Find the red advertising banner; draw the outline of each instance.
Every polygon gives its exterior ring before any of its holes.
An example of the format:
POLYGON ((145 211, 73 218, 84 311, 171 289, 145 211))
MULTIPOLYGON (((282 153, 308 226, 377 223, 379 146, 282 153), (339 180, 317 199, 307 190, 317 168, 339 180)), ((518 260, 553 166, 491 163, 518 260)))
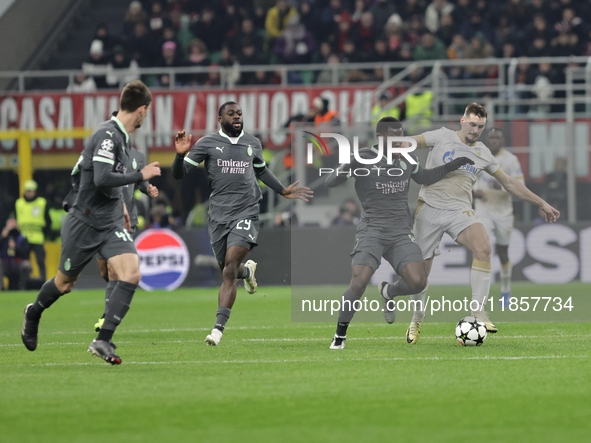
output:
MULTIPOLYGON (((211 90, 153 91, 152 111, 136 135, 136 144, 146 143, 148 148, 156 151, 171 149, 173 142, 173 134, 182 128, 198 137, 216 131, 218 127, 217 118, 219 105, 227 101, 235 101, 241 105, 244 113, 244 131, 260 135, 265 146, 281 146, 285 141, 285 134, 279 131, 292 115, 307 112, 313 99, 320 95, 329 100, 330 109, 336 110, 342 122, 359 122, 370 121, 373 87, 369 86, 317 87, 303 87, 238 89, 229 91, 211 90)), ((94 128, 118 108, 119 91, 90 94, 44 93, 7 96, 0 98, 0 131, 15 129, 27 130, 40 129, 45 130, 79 128, 94 128)), ((83 147, 82 140, 56 139, 32 141, 33 153, 80 152, 83 147)), ((17 142, 13 140, 0 140, 0 153, 16 153, 17 142)))

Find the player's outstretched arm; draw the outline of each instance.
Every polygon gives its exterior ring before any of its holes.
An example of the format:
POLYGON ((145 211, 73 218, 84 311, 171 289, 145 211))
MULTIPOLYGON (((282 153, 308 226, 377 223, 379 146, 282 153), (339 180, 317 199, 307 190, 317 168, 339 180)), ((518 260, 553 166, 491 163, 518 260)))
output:
POLYGON ((94 182, 96 186, 100 188, 107 187, 111 188, 139 182, 161 175, 161 170, 157 161, 146 166, 140 171, 122 174, 112 171, 112 167, 107 163, 99 161, 94 161, 94 182))
POLYGON ((556 222, 560 216, 560 212, 547 203, 546 201, 531 191, 522 183, 509 175, 503 171, 495 177, 505 189, 509 193, 523 200, 539 206, 545 217, 545 220, 550 223, 556 222))
POLYGON ((460 157, 448 163, 432 169, 426 169, 418 165, 418 169, 411 177, 416 183, 428 186, 444 178, 449 173, 458 169, 467 164, 473 165, 474 163, 472 160, 466 157, 460 157))
POLYGON ((183 178, 185 174, 184 165, 184 158, 187 153, 191 149, 191 145, 192 135, 190 134, 187 136, 185 131, 179 131, 175 137, 175 149, 177 153, 173 162, 172 169, 172 174, 175 179, 179 179, 183 178))
POLYGON ((348 173, 344 172, 348 169, 345 168, 349 168, 349 170, 352 168, 350 164, 349 165, 345 164, 341 164, 340 166, 327 177, 325 181, 325 185, 330 188, 338 186, 346 182, 349 177, 348 173))
POLYGON ((283 190, 282 195, 289 199, 299 199, 307 202, 311 198, 313 198, 313 192, 310 188, 306 187, 299 187, 295 186, 300 182, 296 181, 283 190))

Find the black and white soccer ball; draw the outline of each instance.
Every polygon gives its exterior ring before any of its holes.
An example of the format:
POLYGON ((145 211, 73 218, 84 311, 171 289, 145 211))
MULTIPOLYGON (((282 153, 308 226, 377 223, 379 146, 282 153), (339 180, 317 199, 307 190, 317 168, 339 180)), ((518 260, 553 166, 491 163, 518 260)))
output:
POLYGON ((462 346, 481 346, 487 337, 487 330, 483 321, 473 316, 468 316, 461 319, 457 324, 455 328, 455 332, 457 340, 462 346))

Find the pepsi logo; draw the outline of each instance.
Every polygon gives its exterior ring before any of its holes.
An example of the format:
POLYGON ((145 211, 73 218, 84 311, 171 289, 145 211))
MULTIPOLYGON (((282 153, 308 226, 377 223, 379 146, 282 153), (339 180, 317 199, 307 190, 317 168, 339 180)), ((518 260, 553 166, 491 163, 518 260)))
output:
POLYGON ((139 286, 148 291, 158 289, 173 290, 179 287, 185 279, 190 267, 189 252, 183 240, 174 232, 164 229, 151 229, 142 233, 136 238, 135 243, 140 260, 140 270, 142 277, 139 286))

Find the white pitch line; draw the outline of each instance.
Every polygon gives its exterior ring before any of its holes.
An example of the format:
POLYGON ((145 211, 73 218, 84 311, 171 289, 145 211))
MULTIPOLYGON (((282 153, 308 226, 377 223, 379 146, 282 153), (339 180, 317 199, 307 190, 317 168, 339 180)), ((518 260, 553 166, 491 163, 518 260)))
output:
MULTIPOLYGON (((308 338, 261 338, 241 339, 242 342, 294 342, 317 341, 323 341, 330 340, 330 337, 314 338, 306 337, 308 338)), ((151 343, 158 344, 169 344, 174 343, 178 344, 189 343, 201 343, 204 341, 200 340, 154 340, 149 342, 143 341, 123 341, 115 340, 117 344, 150 345, 151 343)), ((375 340, 402 340, 406 338, 402 336, 396 336, 392 337, 352 337, 347 339, 352 341, 375 340)), ((530 339, 547 338, 550 336, 538 336, 516 335, 510 336, 496 335, 493 339, 530 339)), ((90 344, 87 342, 51 342, 47 343, 40 343, 40 346, 65 346, 69 345, 76 346, 90 344)), ((563 338, 567 339, 589 337, 591 334, 580 334, 576 335, 569 335, 553 336, 553 338, 563 338)), ((422 340, 437 339, 452 339, 455 337, 451 336, 425 336, 421 338, 422 340)), ((23 346, 22 343, 12 343, 8 344, 0 344, 0 347, 18 347, 23 346)))
MULTIPOLYGON (((555 355, 547 356, 505 356, 447 357, 424 357, 408 358, 404 357, 382 358, 358 358, 344 359, 340 358, 323 360, 317 359, 295 359, 273 360, 222 360, 200 361, 164 361, 160 362, 148 361, 124 361, 123 363, 127 365, 169 365, 192 364, 196 365, 207 364, 274 364, 289 363, 313 363, 352 362, 380 361, 384 362, 391 361, 458 361, 481 360, 526 360, 531 359, 535 360, 542 359, 579 359, 590 358, 586 355, 573 356, 555 355)), ((74 363, 53 363, 31 364, 0 365, 0 367, 41 367, 64 366, 86 366, 96 364, 96 362, 78 362, 74 363)))

